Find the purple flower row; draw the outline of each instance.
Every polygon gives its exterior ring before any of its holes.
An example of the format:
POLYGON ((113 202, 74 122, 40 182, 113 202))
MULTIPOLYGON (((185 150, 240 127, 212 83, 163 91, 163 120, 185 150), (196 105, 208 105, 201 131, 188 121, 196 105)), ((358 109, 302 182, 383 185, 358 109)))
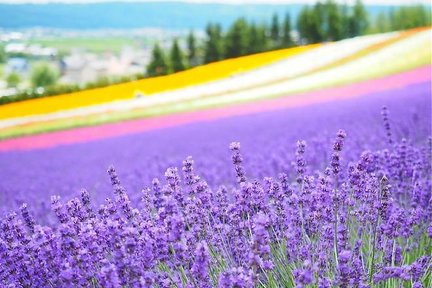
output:
MULTIPOLYGON (((257 180, 250 177, 242 155, 240 143, 234 142, 230 146, 237 185, 212 188, 203 178, 196 174, 192 157, 184 159, 182 169, 170 168, 165 171, 165 180, 154 179, 151 186, 142 190, 140 202, 132 201, 112 165, 108 170, 114 195, 97 208, 86 190, 82 190, 80 197, 64 201, 58 196, 51 197, 51 207, 58 219, 54 225, 44 225, 32 216, 31 208, 24 203, 19 211, 10 213, 1 219, 0 242, 0 283, 2 287, 302 287, 310 285, 318 287, 377 287, 382 284, 398 286, 427 287, 431 284, 432 221, 431 138, 421 143, 413 143, 407 139, 387 141, 387 148, 366 151, 348 163, 344 163, 345 141, 351 136, 341 129, 336 135, 327 163, 322 169, 313 170, 306 161, 310 146, 304 141, 298 142, 292 175, 282 171, 276 176, 257 180)), ((384 109, 384 127, 391 136, 388 111, 384 109)))

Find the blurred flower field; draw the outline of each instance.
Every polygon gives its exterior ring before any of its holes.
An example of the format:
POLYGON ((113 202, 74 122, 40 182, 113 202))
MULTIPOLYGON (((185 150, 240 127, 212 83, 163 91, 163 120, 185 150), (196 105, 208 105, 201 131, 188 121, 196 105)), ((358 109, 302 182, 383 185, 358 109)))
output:
POLYGON ((4 139, 0 141, 0 183, 0 286, 9 287, 373 287, 432 287, 432 199, 431 160, 432 154, 430 28, 367 36, 295 50, 286 50, 220 62, 220 70, 205 66, 183 73, 198 73, 186 84, 181 73, 142 82, 120 86, 86 91, 74 101, 70 94, 0 106, 0 134, 4 139), (136 90, 148 95, 134 99, 136 90), (242 72, 233 68, 238 65, 244 67, 242 72), (155 90, 145 90, 153 82, 155 90))
POLYGON ((427 65, 431 59, 430 29, 421 28, 402 32, 364 36, 319 46, 314 45, 265 53, 228 60, 199 67, 180 73, 80 92, 4 105, 0 107, 0 137, 5 138, 26 134, 30 134, 128 119, 169 114, 173 111, 189 111, 211 107, 231 105, 240 102, 247 102, 313 91, 381 77, 427 65), (139 98, 135 95, 146 95, 139 98))
POLYGON ((246 71, 265 65, 319 46, 319 44, 311 45, 282 50, 268 52, 257 55, 241 57, 241 59, 229 60, 214 63, 199 67, 173 75, 158 77, 135 81, 129 83, 113 85, 107 88, 99 88, 57 96, 52 98, 38 99, 20 103, 11 104, 9 110, 7 105, 4 109, 0 119, 11 117, 23 116, 46 113, 100 104, 116 100, 133 99, 138 90, 147 95, 212 81, 237 74, 246 71))

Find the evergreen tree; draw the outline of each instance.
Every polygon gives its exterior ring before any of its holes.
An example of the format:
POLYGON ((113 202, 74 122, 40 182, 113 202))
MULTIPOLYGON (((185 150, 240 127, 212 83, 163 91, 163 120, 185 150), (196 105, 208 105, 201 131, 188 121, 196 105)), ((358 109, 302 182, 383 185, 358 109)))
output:
POLYGON ((207 38, 205 43, 204 56, 204 62, 207 63, 218 61, 222 59, 223 59, 223 42, 221 29, 220 25, 216 24, 210 24, 212 23, 208 24, 206 28, 207 38))
POLYGON ((249 42, 247 46, 247 54, 252 54, 260 52, 262 52, 262 50, 260 48, 261 44, 260 41, 260 37, 259 33, 258 28, 255 23, 251 23, 249 27, 249 36, 248 38, 249 42))
POLYGON ((267 29, 265 25, 257 25, 253 23, 249 25, 249 33, 248 38, 247 53, 250 54, 263 52, 268 50, 268 38, 266 34, 267 30, 267 29))
POLYGON ((168 63, 167 62, 163 51, 157 42, 154 46, 152 53, 152 58, 150 62, 147 67, 147 72, 148 76, 154 76, 167 75, 169 71, 168 63))
POLYGON ((33 69, 33 70, 31 74, 31 82, 34 88, 43 87, 47 87, 55 84, 58 78, 57 74, 51 67, 46 64, 42 64, 37 66, 33 69))
POLYGON ((242 56, 247 54, 249 49, 248 46, 249 38, 248 40, 249 28, 247 23, 244 18, 240 18, 234 22, 230 28, 225 38, 225 57, 230 58, 242 56))
POLYGON ((431 26, 432 22, 432 11, 431 9, 419 4, 418 6, 417 4, 417 10, 419 14, 419 15, 416 17, 422 21, 416 25, 418 25, 418 27, 427 26, 431 26))
POLYGON ((427 10, 425 9, 423 5, 418 4, 412 7, 411 6, 410 12, 408 17, 410 26, 406 29, 410 29, 412 28, 426 26, 431 23, 427 19, 431 16, 427 14, 427 10))
POLYGON ((356 0, 356 2, 353 8, 353 10, 349 23, 349 37, 354 37, 362 35, 364 35, 368 26, 368 17, 367 12, 361 0, 356 0))
POLYGON ((177 72, 182 71, 186 69, 185 58, 183 53, 180 47, 177 39, 174 39, 170 55, 171 65, 171 69, 173 72, 177 72))
POLYGON ((283 24, 282 39, 282 43, 283 47, 292 47, 294 44, 291 34, 291 19, 289 13, 286 13, 285 18, 283 24))
POLYGON ((374 32, 382 33, 390 31, 391 27, 390 26, 390 22, 388 16, 384 12, 380 12, 376 18, 374 28, 374 32))
POLYGON ((350 33, 349 24, 350 26, 350 9, 346 3, 343 3, 340 9, 341 17, 342 35, 342 39, 348 38, 350 33))
POLYGON ((191 67, 198 65, 197 54, 196 39, 194 34, 193 31, 190 31, 190 32, 187 39, 188 52, 187 56, 189 65, 191 67))
POLYGON ((342 12, 339 5, 337 4, 332 0, 328 0, 325 4, 326 23, 326 32, 325 39, 331 41, 335 41, 343 39, 343 29, 342 24, 343 26, 342 12))
POLYGON ((16 73, 13 72, 8 75, 6 79, 7 87, 12 88, 16 88, 20 82, 21 81, 20 76, 16 73))
POLYGON ((320 2, 317 2, 313 8, 312 10, 310 24, 311 25, 310 30, 312 43, 319 43, 324 41, 326 36, 325 27, 324 21, 326 20, 326 9, 324 4, 320 2))
POLYGON ((267 24, 257 25, 257 32, 259 40, 259 51, 262 52, 269 50, 270 42, 269 44, 268 31, 268 27, 265 25, 267 24))
POLYGON ((278 17, 277 13, 275 13, 272 18, 271 31, 271 38, 273 42, 273 46, 277 46, 279 45, 280 35, 280 26, 278 17))
POLYGON ((398 30, 411 29, 416 27, 429 26, 431 23, 431 11, 421 5, 416 5, 414 6, 405 6, 400 7, 396 10, 394 10, 390 15, 391 21, 391 30, 398 30))
POLYGON ((6 53, 3 46, 1 44, 0 47, 0 63, 2 63, 6 62, 7 56, 6 58, 6 53))
POLYGON ((323 42, 325 35, 323 27, 324 18, 324 5, 319 2, 312 7, 305 6, 301 11, 299 17, 298 16, 297 28, 300 34, 300 37, 303 43, 314 43, 323 42))
POLYGON ((297 22, 297 30, 299 34, 300 40, 302 44, 311 42, 309 40, 310 19, 309 16, 311 15, 309 6, 304 6, 301 10, 298 17, 297 22))
POLYGON ((388 13, 389 30, 387 31, 393 31, 395 28, 395 11, 393 7, 388 13))

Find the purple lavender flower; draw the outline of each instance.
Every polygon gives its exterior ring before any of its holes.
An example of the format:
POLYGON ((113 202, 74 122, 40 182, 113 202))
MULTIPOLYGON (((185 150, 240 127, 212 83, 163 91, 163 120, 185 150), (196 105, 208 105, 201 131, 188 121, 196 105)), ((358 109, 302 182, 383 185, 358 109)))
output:
POLYGON ((386 176, 383 176, 381 180, 381 190, 379 212, 379 214, 385 222, 388 218, 388 211, 390 203, 390 186, 388 180, 386 176))
POLYGON ((60 196, 52 196, 51 199, 51 206, 58 218, 61 223, 65 223, 68 221, 68 217, 66 213, 64 212, 62 203, 60 201, 60 196))
POLYGON ((81 202, 84 208, 86 215, 87 218, 95 218, 95 214, 91 206, 90 196, 86 189, 82 189, 81 192, 81 202))
POLYGON ((99 276, 99 282, 103 287, 112 288, 118 288, 122 287, 118 274, 116 267, 111 263, 106 263, 101 269, 99 276))
POLYGON ((272 269, 273 268, 273 264, 271 260, 270 239, 269 234, 267 230, 269 227, 269 220, 268 216, 263 213, 258 213, 253 220, 253 235, 251 249, 249 256, 250 267, 252 267, 255 272, 259 272, 272 269))
POLYGON ((296 287, 304 287, 313 283, 313 273, 311 268, 311 264, 309 260, 305 260, 303 264, 303 268, 295 269, 293 273, 295 280, 296 287))
POLYGON ((211 287, 211 284, 209 275, 209 271, 210 259, 209 250, 206 241, 202 241, 198 243, 195 252, 195 257, 193 265, 191 270, 194 277, 195 284, 202 288, 211 287))
POLYGON ((110 165, 107 171, 110 177, 111 183, 111 184, 114 188, 116 185, 121 185, 121 184, 115 169, 114 166, 110 165))
POLYGON ((338 269, 337 286, 340 287, 349 287, 350 281, 350 268, 351 266, 350 261, 352 256, 352 252, 347 250, 345 250, 340 253, 339 252, 339 256, 338 261, 339 259, 338 269))
POLYGON ((194 173, 194 169, 193 168, 194 162, 191 156, 188 156, 183 162, 183 166, 182 168, 186 185, 187 185, 191 188, 188 189, 193 189, 193 185, 197 183, 197 178, 194 173))
POLYGON ((304 155, 306 146, 306 142, 304 141, 299 141, 297 142, 296 161, 297 177, 297 181, 300 185, 302 183, 304 174, 305 172, 306 162, 304 158, 304 155))
POLYGON ((27 227, 31 233, 34 233, 34 230, 35 222, 33 218, 29 213, 26 202, 21 206, 20 211, 21 209, 21 214, 24 220, 27 227))
POLYGON ((346 137, 346 134, 344 130, 339 130, 337 134, 336 139, 333 145, 333 152, 331 161, 331 165, 333 173, 333 174, 337 175, 339 173, 340 169, 340 152, 341 152, 344 145, 344 141, 346 137))
POLYGON ((240 153, 240 143, 238 142, 232 142, 229 147, 232 152, 232 161, 234 165, 236 173, 237 179, 238 184, 246 182, 246 179, 244 169, 242 165, 243 161, 243 159, 240 153))
POLYGON ((254 285, 253 279, 253 275, 252 271, 244 269, 245 268, 239 267, 234 267, 220 274, 218 287, 223 288, 246 288, 253 287, 254 285))
POLYGON ((391 144, 393 143, 392 136, 388 114, 389 114, 388 110, 386 106, 383 106, 381 110, 381 113, 383 121, 386 134, 388 141, 389 144, 391 144))

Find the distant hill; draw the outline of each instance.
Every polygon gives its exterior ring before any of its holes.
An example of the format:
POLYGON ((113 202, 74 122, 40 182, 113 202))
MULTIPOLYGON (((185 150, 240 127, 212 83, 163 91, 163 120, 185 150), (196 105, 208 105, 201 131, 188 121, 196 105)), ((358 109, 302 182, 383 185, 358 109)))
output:
MULTIPOLYGON (((72 4, 51 3, 47 4, 0 4, 0 27, 10 29, 40 27, 65 29, 121 29, 150 27, 168 29, 203 29, 209 21, 221 23, 225 28, 238 17, 243 16, 256 22, 269 21, 273 13, 279 13, 282 18, 286 11, 289 11, 294 22, 303 4, 278 5, 264 4, 243 5, 187 3, 181 2, 139 2, 135 3, 106 2, 102 3, 72 4)), ((371 15, 376 15, 381 11, 388 11, 393 6, 366 6, 371 15)))

